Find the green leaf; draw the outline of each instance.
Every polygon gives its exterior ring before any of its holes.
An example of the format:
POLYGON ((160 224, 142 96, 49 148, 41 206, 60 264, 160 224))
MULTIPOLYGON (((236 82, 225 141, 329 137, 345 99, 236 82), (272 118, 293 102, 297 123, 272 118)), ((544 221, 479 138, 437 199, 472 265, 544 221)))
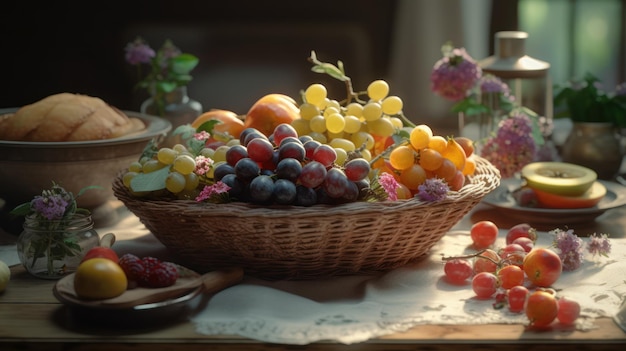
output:
POLYGON ((165 181, 170 171, 169 167, 165 167, 156 171, 147 173, 140 173, 133 177, 130 183, 131 189, 136 192, 147 192, 165 189, 165 181))
POLYGON ((218 120, 208 120, 200 125, 196 130, 198 131, 196 132, 204 131, 209 132, 207 133, 212 134, 215 125, 223 123, 222 121, 218 120))
POLYGON ((31 204, 32 203, 28 202, 15 207, 10 213, 13 215, 20 216, 25 216, 31 213, 31 204))
POLYGON ((197 66, 199 61, 197 57, 190 54, 184 53, 179 55, 172 59, 172 71, 177 74, 187 74, 193 70, 197 66))

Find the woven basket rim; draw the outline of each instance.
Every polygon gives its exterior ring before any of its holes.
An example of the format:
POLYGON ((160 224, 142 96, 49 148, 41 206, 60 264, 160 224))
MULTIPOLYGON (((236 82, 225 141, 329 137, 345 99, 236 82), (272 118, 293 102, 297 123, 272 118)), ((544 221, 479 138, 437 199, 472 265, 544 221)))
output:
POLYGON ((308 207, 291 205, 261 205, 244 202, 217 203, 197 202, 193 200, 179 199, 167 197, 135 197, 123 186, 122 181, 123 171, 116 177, 113 188, 115 195, 124 202, 143 203, 147 206, 177 205, 185 209, 186 214, 200 212, 204 215, 235 217, 249 217, 253 216, 272 217, 281 217, 285 215, 296 216, 319 216, 320 210, 332 210, 333 215, 342 213, 349 214, 374 211, 379 212, 396 211, 408 208, 430 206, 448 206, 452 203, 468 199, 481 198, 498 187, 500 183, 500 172, 487 160, 474 154, 477 166, 475 174, 468 177, 469 181, 458 191, 451 191, 447 197, 441 201, 431 202, 420 201, 416 196, 409 199, 399 199, 395 201, 387 201, 371 202, 359 201, 333 205, 321 204, 316 204, 308 207))

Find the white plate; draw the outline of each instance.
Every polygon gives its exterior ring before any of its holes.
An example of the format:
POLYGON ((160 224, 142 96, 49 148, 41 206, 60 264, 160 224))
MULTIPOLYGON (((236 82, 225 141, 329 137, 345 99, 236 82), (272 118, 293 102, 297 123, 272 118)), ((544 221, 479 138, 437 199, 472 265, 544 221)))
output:
POLYGON ((607 193, 603 199, 595 206, 587 208, 575 209, 555 209, 524 207, 518 205, 511 193, 520 186, 521 182, 519 179, 502 179, 499 187, 483 198, 483 203, 493 206, 503 213, 507 215, 523 221, 530 221, 534 223, 547 224, 556 224, 561 225, 564 223, 582 223, 592 221, 597 217, 601 215, 608 210, 622 206, 626 204, 626 187, 614 182, 598 180, 607 188, 607 193))

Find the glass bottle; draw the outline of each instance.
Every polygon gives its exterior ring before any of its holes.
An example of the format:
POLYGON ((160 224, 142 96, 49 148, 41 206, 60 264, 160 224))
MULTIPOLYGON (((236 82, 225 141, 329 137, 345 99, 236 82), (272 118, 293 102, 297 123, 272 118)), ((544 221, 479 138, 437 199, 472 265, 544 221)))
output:
POLYGON ((95 229, 92 216, 83 214, 74 214, 71 218, 58 220, 48 220, 32 215, 26 216, 23 226, 23 230, 17 240, 17 252, 20 261, 29 273, 36 277, 47 279, 58 279, 75 271, 84 255, 88 250, 99 245, 99 236, 95 229))
POLYGON ((203 112, 201 103, 195 100, 191 99, 188 95, 186 86, 180 86, 168 93, 163 93, 161 97, 154 94, 149 98, 143 102, 140 108, 141 113, 167 118, 171 122, 174 129, 180 125, 190 123, 203 112), (162 104, 158 103, 161 98, 162 104))

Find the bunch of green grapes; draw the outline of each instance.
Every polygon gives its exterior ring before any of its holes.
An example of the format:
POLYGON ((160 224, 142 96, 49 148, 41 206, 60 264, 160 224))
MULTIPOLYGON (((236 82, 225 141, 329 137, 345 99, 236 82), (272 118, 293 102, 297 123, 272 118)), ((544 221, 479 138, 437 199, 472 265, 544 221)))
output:
MULTIPOLYGON (((166 190, 181 197, 188 197, 195 196, 199 185, 201 181, 200 177, 194 172, 196 168, 196 157, 183 144, 177 144, 172 147, 160 147, 153 158, 145 157, 130 164, 128 170, 123 176, 123 183, 128 189, 132 189, 131 184, 132 180, 139 174, 146 174, 162 170, 167 168, 167 173, 164 179, 164 186, 166 190)), ((212 157, 214 150, 206 148, 201 151, 200 155, 207 157, 212 157)))
POLYGON ((336 100, 330 99, 327 94, 327 90, 324 85, 317 83, 309 85, 304 93, 304 103, 300 105, 300 111, 301 119, 293 121, 292 126, 297 130, 299 135, 308 135, 319 142, 330 145, 335 148, 338 153, 338 162, 345 160, 344 155, 359 148, 362 157, 368 160, 372 160, 372 152, 376 138, 384 138, 392 135, 404 126, 402 120, 396 116, 401 113, 403 105, 402 99, 397 96, 389 96, 389 84, 383 80, 375 80, 369 84, 366 93, 368 100, 355 99, 342 105, 336 100))

